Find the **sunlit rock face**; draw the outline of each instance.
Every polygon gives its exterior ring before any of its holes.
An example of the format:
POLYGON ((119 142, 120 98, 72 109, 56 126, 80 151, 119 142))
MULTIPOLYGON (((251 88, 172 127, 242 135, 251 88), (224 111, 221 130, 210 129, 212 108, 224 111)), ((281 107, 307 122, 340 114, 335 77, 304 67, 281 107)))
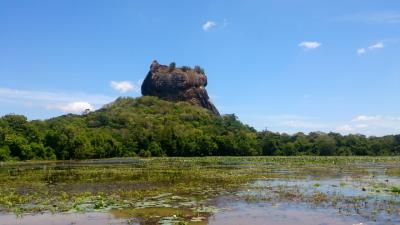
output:
POLYGON ((153 61, 150 67, 150 70, 142 84, 141 91, 143 96, 156 96, 162 99, 170 101, 186 101, 198 106, 200 106, 209 110, 216 115, 220 115, 215 106, 210 102, 208 94, 205 88, 207 84, 207 78, 203 71, 200 67, 195 67, 194 69, 187 67, 176 68, 172 65, 168 66, 164 65, 160 65, 157 61, 153 61))

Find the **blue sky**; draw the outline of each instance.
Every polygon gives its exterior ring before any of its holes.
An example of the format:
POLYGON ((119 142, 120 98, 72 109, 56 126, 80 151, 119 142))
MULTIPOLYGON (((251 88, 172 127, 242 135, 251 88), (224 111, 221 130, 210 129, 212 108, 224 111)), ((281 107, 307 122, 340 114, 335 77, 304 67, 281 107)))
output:
POLYGON ((175 61, 179 65, 200 65, 205 68, 209 80, 208 91, 213 101, 222 113, 234 113, 243 121, 260 130, 267 128, 272 131, 293 133, 298 131, 307 132, 318 130, 373 135, 400 134, 400 2, 396 0, 283 0, 269 1, 265 0, 143 1, 128 1, 72 0, 56 1, 0 0, 0 114, 14 113, 27 115, 29 119, 43 119, 64 114, 68 112, 78 113, 84 108, 96 109, 120 96, 140 96, 140 81, 144 78, 153 59, 165 64, 175 61))

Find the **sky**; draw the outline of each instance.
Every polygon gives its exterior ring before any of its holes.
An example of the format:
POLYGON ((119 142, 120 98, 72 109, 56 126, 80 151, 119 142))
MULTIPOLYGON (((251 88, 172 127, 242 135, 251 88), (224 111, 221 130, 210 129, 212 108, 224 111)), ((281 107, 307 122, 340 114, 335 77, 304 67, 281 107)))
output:
POLYGON ((400 0, 204 0, 200 1, 158 0, 135 1, 125 0, 106 1, 98 0, 37 0, 0 0, 0 115, 12 113, 25 115, 30 119, 45 119, 68 113, 80 113, 85 109, 95 110, 121 96, 140 97, 140 85, 148 71, 152 60, 156 59, 162 64, 176 62, 177 66, 188 65, 202 65, 208 77, 208 91, 211 99, 222 114, 235 114, 243 122, 258 129, 289 133, 318 131, 360 134, 378 136, 400 133, 400 0))

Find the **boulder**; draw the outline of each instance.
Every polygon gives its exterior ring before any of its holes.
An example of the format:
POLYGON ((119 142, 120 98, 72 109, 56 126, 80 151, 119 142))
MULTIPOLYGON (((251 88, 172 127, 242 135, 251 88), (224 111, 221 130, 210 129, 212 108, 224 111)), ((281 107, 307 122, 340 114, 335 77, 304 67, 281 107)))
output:
POLYGON ((169 66, 161 65, 156 61, 152 62, 150 69, 142 85, 141 90, 143 96, 155 96, 168 101, 186 101, 209 110, 216 115, 220 115, 215 106, 211 103, 207 92, 205 88, 207 85, 207 78, 202 69, 197 66, 193 69, 188 67, 184 67, 176 68, 174 63, 169 66))

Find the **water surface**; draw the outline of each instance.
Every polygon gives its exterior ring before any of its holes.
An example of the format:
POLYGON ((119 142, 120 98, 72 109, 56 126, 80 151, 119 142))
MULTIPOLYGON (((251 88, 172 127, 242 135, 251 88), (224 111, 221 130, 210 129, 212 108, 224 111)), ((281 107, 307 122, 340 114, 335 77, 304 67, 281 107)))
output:
POLYGON ((147 159, 131 158, 102 160, 4 164, 0 168, 0 225, 40 224, 45 225, 96 224, 100 225, 119 224, 251 224, 285 225, 294 224, 302 225, 381 224, 400 224, 400 175, 399 158, 323 157, 208 157, 204 158, 161 158, 147 159))

